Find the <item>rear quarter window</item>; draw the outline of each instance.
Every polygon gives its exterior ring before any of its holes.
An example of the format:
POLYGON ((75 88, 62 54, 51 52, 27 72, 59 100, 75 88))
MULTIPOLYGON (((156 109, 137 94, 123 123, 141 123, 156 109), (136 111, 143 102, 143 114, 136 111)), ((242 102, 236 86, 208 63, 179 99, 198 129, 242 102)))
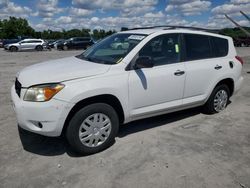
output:
POLYGON ((213 56, 216 57, 223 57, 228 55, 229 46, 228 41, 229 40, 217 37, 212 37, 210 38, 211 40, 213 52, 213 56))

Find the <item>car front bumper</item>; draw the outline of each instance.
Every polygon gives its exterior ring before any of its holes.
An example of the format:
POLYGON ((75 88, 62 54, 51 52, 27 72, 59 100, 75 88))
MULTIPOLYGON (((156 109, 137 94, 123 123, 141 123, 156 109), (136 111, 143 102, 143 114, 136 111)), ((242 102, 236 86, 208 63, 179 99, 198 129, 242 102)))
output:
POLYGON ((22 128, 29 131, 46 136, 57 137, 55 136, 60 136, 67 116, 69 112, 74 105, 60 100, 52 99, 47 102, 32 102, 22 101, 16 93, 14 85, 11 90, 11 94, 13 105, 14 110, 16 114, 18 125, 22 128))

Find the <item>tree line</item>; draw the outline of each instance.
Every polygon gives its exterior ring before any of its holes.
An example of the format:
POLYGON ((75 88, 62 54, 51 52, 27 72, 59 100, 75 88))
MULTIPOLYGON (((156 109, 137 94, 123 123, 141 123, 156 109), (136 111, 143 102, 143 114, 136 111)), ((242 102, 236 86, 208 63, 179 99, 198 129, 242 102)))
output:
MULTIPOLYGON (((27 20, 23 18, 10 17, 7 19, 0 20, 0 39, 14 39, 20 37, 29 37, 47 39, 65 39, 73 37, 85 37, 90 35, 90 33, 92 37, 97 40, 103 38, 116 32, 115 30, 111 30, 107 31, 102 29, 99 30, 95 29, 91 31, 92 30, 84 28, 82 29, 76 29, 57 31, 48 30, 40 31, 36 31, 29 25, 27 20)), ((219 31, 219 33, 225 35, 230 36, 234 38, 242 37, 246 37, 246 34, 242 32, 239 28, 227 28, 219 31)), ((122 27, 121 30, 126 30, 129 28, 122 27)), ((250 32, 250 28, 248 27, 249 28, 244 28, 250 32)))
POLYGON ((48 39, 67 39, 73 37, 83 37, 90 36, 90 35, 95 39, 97 40, 103 38, 116 32, 117 31, 113 30, 106 31, 102 29, 96 29, 92 30, 83 28, 84 29, 75 29, 58 31, 47 30, 41 31, 36 31, 29 25, 27 20, 23 18, 10 17, 7 19, 0 20, 0 39, 15 39, 21 37, 37 38, 48 39))

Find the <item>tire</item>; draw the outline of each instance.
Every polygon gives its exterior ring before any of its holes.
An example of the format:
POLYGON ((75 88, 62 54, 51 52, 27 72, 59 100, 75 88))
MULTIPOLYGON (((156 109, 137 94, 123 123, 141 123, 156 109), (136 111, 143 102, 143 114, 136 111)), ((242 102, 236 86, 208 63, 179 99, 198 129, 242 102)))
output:
POLYGON ((9 48, 11 52, 17 52, 18 50, 19 49, 15 46, 12 46, 9 48))
POLYGON ((43 48, 40 44, 38 47, 37 45, 35 49, 38 51, 42 51, 43 49, 43 48))
POLYGON ((65 44, 63 47, 63 50, 68 50, 68 48, 65 44))
POLYGON ((97 104, 92 104, 85 107, 81 109, 72 117, 66 130, 66 138, 71 147, 78 153, 86 155, 87 154, 93 154, 101 151, 107 148, 112 145, 118 132, 119 126, 119 119, 117 114, 115 110, 110 105, 102 103, 95 103, 97 104), (82 137, 83 143, 80 139, 80 132, 82 135, 81 139, 82 137), (106 127, 105 125, 106 122, 106 127))
POLYGON ((230 93, 228 86, 224 84, 216 86, 209 98, 205 105, 204 104, 203 111, 207 114, 213 114, 218 113, 224 110, 227 106, 229 101, 230 93), (218 96, 224 96, 224 99, 220 101, 220 99, 218 99, 218 96), (220 107, 221 104, 221 109, 220 107))

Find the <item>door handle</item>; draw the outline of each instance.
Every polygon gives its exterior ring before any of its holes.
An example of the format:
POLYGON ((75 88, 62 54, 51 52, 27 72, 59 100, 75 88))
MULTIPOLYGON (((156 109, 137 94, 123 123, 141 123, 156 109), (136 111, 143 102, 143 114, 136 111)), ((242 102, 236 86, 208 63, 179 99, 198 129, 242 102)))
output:
POLYGON ((223 67, 219 65, 216 65, 214 68, 217 70, 221 69, 223 67))
POLYGON ((179 76, 183 75, 184 73, 185 75, 185 71, 183 71, 177 70, 174 74, 174 75, 179 76))

